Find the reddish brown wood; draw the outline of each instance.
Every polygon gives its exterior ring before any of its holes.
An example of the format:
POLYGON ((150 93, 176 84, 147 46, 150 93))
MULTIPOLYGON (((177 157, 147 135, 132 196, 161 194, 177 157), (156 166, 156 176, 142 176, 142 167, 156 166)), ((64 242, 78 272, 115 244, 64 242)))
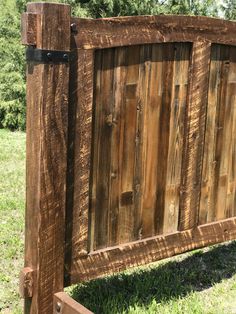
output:
POLYGON ((236 71, 236 48, 222 45, 213 45, 211 55, 210 76, 208 92, 208 105, 206 129, 204 157, 200 210, 200 224, 230 217, 235 216, 235 193, 236 195, 235 185, 236 181, 234 168, 235 166, 235 147, 236 143, 235 134, 235 109, 236 99, 235 95, 236 71))
POLYGON ((236 237, 236 218, 232 218, 204 225, 188 230, 167 235, 163 235, 150 238, 105 249, 92 253, 87 258, 81 259, 73 260, 73 264, 71 276, 71 282, 75 283, 92 279, 123 270, 128 268, 146 264, 191 250, 230 240, 235 239, 236 237))
MULTIPOLYGON (((65 63, 49 64, 44 64, 32 61, 27 64, 27 155, 26 160, 27 166, 26 183, 27 187, 26 196, 26 223, 25 246, 25 267, 30 267, 34 272, 34 291, 32 299, 25 299, 25 313, 39 314, 47 314, 52 312, 53 300, 53 293, 63 290, 64 282, 64 260, 65 204, 66 168, 67 160, 67 123, 69 66, 65 63)), ((56 50, 70 50, 70 7, 66 5, 43 3, 31 3, 26 6, 29 13, 41 14, 41 21, 37 29, 37 48, 56 50)))
POLYGON ((64 292, 60 292, 55 294, 54 295, 54 299, 53 314, 93 314, 93 312, 92 312, 79 303, 77 302, 69 296, 64 292))
POLYGON ((73 47, 88 49, 105 48, 120 46, 124 46, 153 43, 174 42, 183 42, 206 41, 223 44, 236 45, 235 35, 236 27, 235 22, 206 17, 196 16, 158 15, 160 16, 143 16, 121 17, 98 19, 89 19, 73 18, 72 21, 76 25, 77 31, 74 35, 75 40, 73 43, 73 47))
POLYGON ((180 207, 179 230, 184 230, 189 229, 197 225, 199 208, 201 183, 201 177, 203 153, 205 130, 208 86, 209 69, 211 44, 207 42, 194 42, 193 47, 191 60, 190 81, 188 89, 188 101, 186 111, 185 128, 184 143, 181 185, 180 191, 181 195, 180 202, 180 207))
MULTIPOLYGON (((75 114, 74 139, 72 140, 74 147, 74 166, 73 197, 73 201, 72 244, 72 258, 78 255, 82 257, 88 253, 89 245, 88 240, 89 198, 89 187, 91 163, 91 148, 92 126, 92 114, 93 92, 93 50, 79 50, 74 58, 72 65, 74 67, 72 71, 70 91, 70 96, 74 102, 75 110, 74 114, 75 114)), ((66 209, 70 211, 71 207, 66 209)))
POLYGON ((25 267, 21 274, 21 290, 25 299, 25 313, 39 314, 60 313, 92 313, 62 292, 64 285, 95 278, 131 267, 145 264, 193 249, 236 238, 235 153, 235 84, 236 80, 235 53, 235 39, 236 23, 222 20, 202 17, 170 16, 152 16, 124 17, 92 20, 88 19, 73 18, 77 31, 70 35, 70 6, 44 3, 30 3, 27 7, 27 13, 22 16, 22 43, 44 50, 56 50, 71 51, 70 63, 46 63, 30 62, 27 66, 27 193, 25 259, 25 267), (229 46, 212 47, 212 42, 229 46), (211 150, 206 146, 211 142, 211 150))
POLYGON ((71 22, 70 13, 70 6, 65 4, 47 3, 42 3, 38 2, 34 3, 27 3, 27 13, 33 14, 37 15, 36 45, 38 49, 70 51, 70 26, 71 22), (58 12, 61 11, 61 13, 58 12))
POLYGON ((23 45, 30 45, 35 46, 37 41, 37 19, 41 19, 41 15, 39 16, 33 13, 30 13, 26 12, 21 15, 21 41, 23 45))
POLYGON ((20 273, 20 278, 19 282, 20 290, 20 296, 23 298, 31 298, 33 295, 33 284, 34 278, 33 280, 34 272, 31 268, 27 267, 24 267, 20 273))

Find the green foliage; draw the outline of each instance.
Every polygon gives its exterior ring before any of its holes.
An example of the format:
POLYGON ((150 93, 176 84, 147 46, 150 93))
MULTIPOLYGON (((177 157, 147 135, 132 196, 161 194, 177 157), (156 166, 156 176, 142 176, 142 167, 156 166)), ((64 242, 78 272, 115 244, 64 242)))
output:
POLYGON ((0 61, 0 127, 6 127, 12 129, 25 129, 25 88, 24 49, 20 42, 20 16, 13 0, 8 0, 0 4, 0 52, 1 56, 0 61))
POLYGON ((118 16, 125 16, 151 14, 157 14, 164 13, 165 9, 165 6, 160 4, 154 0, 122 0, 124 1, 116 0, 90 0, 87 4, 87 8, 90 13, 92 17, 97 18, 101 17, 118 16))
MULTIPOLYGON (((0 127, 6 127, 12 129, 25 129, 25 71, 24 48, 20 42, 20 15, 26 8, 26 4, 33 0, 8 0, 0 2, 0 53, 1 57, 0 62, 0 127)), ((218 1, 210 0, 115 0, 53 0, 58 2, 70 4, 72 9, 72 15, 83 17, 91 17, 95 18, 102 17, 129 15, 160 14, 180 14, 213 16, 224 15, 228 19, 236 19, 236 0, 225 0, 222 5, 218 1)))
POLYGON ((225 18, 231 20, 235 20, 236 18, 236 0, 225 0, 223 6, 222 4, 222 9, 225 13, 225 18))
POLYGON ((198 0, 168 0, 166 6, 166 11, 170 12, 174 14, 196 15, 211 16, 218 16, 219 12, 219 6, 218 6, 216 1, 214 0, 204 0, 206 1, 198 0))

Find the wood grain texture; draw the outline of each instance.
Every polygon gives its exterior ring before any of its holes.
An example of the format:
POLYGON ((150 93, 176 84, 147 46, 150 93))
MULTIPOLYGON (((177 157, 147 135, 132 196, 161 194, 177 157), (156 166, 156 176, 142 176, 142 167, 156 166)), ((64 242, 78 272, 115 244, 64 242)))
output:
MULTIPOLYGON (((46 3, 29 3, 23 19, 22 41, 39 49, 72 51, 69 64, 44 64, 30 62, 27 67, 27 186, 25 268, 22 273, 25 302, 25 313, 46 314, 59 311, 53 305, 53 295, 67 285, 117 272, 133 266, 142 265, 187 251, 236 238, 236 180, 235 176, 236 122, 236 44, 235 35, 236 23, 212 18, 177 16, 153 16, 123 17, 93 20, 77 18, 70 19, 70 6, 46 3), (70 22, 76 23, 77 31, 70 35, 70 22)), ((54 295, 54 305, 59 306, 62 313, 92 313, 61 292, 54 295)))
POLYGON ((24 267, 20 273, 19 285, 20 287, 19 291, 22 298, 32 298, 33 294, 34 275, 34 271, 29 267, 24 267))
POLYGON ((77 302, 66 293, 64 292, 59 292, 55 294, 54 295, 54 299, 53 314, 59 314, 57 313, 64 314, 93 314, 93 312, 92 312, 79 303, 77 302))
POLYGON ((190 77, 190 81, 188 89, 188 102, 186 112, 185 129, 184 142, 181 185, 180 191, 181 195, 180 202, 180 207, 179 230, 184 230, 192 228, 198 224, 199 207, 201 183, 201 177, 203 154, 206 117, 208 83, 210 56, 210 50, 211 44, 207 42, 194 42, 192 51, 190 77))
POLYGON ((60 6, 56 3, 36 3, 32 2, 27 4, 27 12, 30 13, 37 14, 37 23, 36 46, 38 49, 66 51, 70 51, 70 27, 71 23, 70 12, 70 6, 66 4, 60 4, 60 6))
POLYGON ((97 51, 95 57, 95 76, 94 101, 93 148, 92 155, 93 165, 90 225, 90 251, 99 249, 120 243, 124 243, 163 233, 163 227, 165 232, 172 232, 177 230, 179 206, 179 195, 183 142, 183 123, 187 97, 188 70, 191 44, 168 43, 170 44, 161 44, 114 48, 97 51))
MULTIPOLYGON (((89 188, 91 160, 91 148, 92 126, 92 113, 93 91, 93 50, 78 50, 74 63, 75 69, 73 70, 74 75, 72 79, 72 85, 70 89, 70 95, 75 103, 76 108, 74 113, 75 115, 74 151, 74 164, 73 169, 74 173, 73 190, 73 216, 72 239, 72 256, 82 256, 87 254, 89 247, 88 238, 89 200, 89 188)), ((68 206, 67 211, 72 210, 68 206)))
POLYGON ((234 47, 217 45, 213 45, 211 55, 210 75, 208 95, 208 107, 206 129, 204 157, 203 169, 199 223, 201 224, 226 218, 235 216, 235 181, 235 147, 236 143, 235 138, 235 112, 236 100, 235 96, 236 70, 236 51, 234 47))
POLYGON ((22 13, 21 18, 21 41, 23 45, 30 45, 35 46, 37 42, 37 19, 38 19, 42 16, 38 17, 36 14, 30 13, 24 12, 26 13, 22 13))
POLYGON ((122 17, 99 19, 89 19, 73 18, 72 21, 77 25, 77 31, 74 43, 75 47, 88 49, 105 48, 153 43, 174 42, 183 42, 206 41, 232 45, 236 45, 235 35, 236 27, 236 23, 219 19, 198 16, 162 15, 157 16, 144 16, 122 17))
MULTIPOLYGON (((165 199, 163 221, 163 233, 170 233, 177 231, 180 205, 180 191, 182 163, 184 132, 184 120, 187 104, 187 94, 189 79, 188 75, 189 69, 191 45, 183 44, 177 44, 171 47, 175 52, 173 68, 173 77, 171 95, 169 127, 168 154, 166 157, 167 161, 166 176, 165 199)), ((163 133, 163 128, 159 131, 163 133)))
POLYGON ((74 260, 71 277, 72 283, 77 283, 121 271, 128 268, 146 264, 191 250, 234 239, 236 238, 236 218, 231 218, 225 220, 196 227, 192 229, 163 236, 159 236, 146 239, 109 248, 92 253, 85 259, 74 260))
MULTIPOLYGON (((27 66, 27 143, 26 166, 27 170, 26 177, 26 217, 25 250, 25 267, 30 267, 35 273, 33 299, 25 299, 25 313, 51 313, 53 304, 53 294, 63 289, 64 283, 63 273, 64 267, 65 198, 67 151, 67 124, 69 68, 67 64, 42 64, 30 61, 27 66)), ((47 16, 47 23, 42 22, 37 34, 43 33, 47 30, 50 40, 40 42, 40 48, 51 49, 69 49, 70 44, 69 37, 56 37, 57 33, 58 23, 69 33, 68 25, 70 25, 70 6, 61 5, 40 3, 42 4, 28 4, 27 8, 31 12, 47 16), (48 18, 57 22, 49 25, 48 18)))
POLYGON ((93 157, 96 161, 93 165, 94 173, 93 184, 92 188, 91 213, 94 217, 95 222, 94 223, 95 227, 94 232, 94 248, 101 248, 108 242, 109 228, 108 222, 109 208, 109 203, 111 172, 111 148, 112 126, 113 83, 114 69, 113 65, 114 63, 114 50, 107 50, 102 53, 98 52, 96 62, 98 68, 96 84, 95 116, 94 139, 94 148, 95 152, 93 157), (93 207, 96 206, 96 211, 93 207))

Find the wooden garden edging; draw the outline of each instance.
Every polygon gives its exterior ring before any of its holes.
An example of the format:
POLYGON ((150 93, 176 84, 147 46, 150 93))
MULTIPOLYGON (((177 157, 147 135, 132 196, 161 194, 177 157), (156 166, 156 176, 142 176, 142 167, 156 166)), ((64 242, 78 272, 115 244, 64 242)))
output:
POLYGON ((22 15, 22 43, 27 46, 27 149, 25 255, 25 267, 21 273, 21 294, 25 300, 25 313, 37 314, 66 313, 92 313, 64 293, 63 289, 70 284, 99 277, 131 267, 145 264, 190 250, 229 240, 236 239, 236 136, 236 23, 212 18, 180 16, 143 16, 96 19, 71 18, 69 5, 50 3, 28 3, 27 12, 22 15))

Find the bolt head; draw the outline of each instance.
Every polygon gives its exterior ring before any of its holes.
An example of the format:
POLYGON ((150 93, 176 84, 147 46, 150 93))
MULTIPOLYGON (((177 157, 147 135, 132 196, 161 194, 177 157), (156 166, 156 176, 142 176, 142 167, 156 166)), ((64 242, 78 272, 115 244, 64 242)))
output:
POLYGON ((50 53, 47 53, 48 60, 49 59, 53 58, 52 57, 52 53, 48 52, 50 53))
POLYGON ((56 304, 56 310, 59 314, 61 310, 61 304, 62 303, 58 302, 56 304))
POLYGON ((76 23, 72 23, 71 26, 71 31, 73 32, 77 32, 77 28, 76 23))

